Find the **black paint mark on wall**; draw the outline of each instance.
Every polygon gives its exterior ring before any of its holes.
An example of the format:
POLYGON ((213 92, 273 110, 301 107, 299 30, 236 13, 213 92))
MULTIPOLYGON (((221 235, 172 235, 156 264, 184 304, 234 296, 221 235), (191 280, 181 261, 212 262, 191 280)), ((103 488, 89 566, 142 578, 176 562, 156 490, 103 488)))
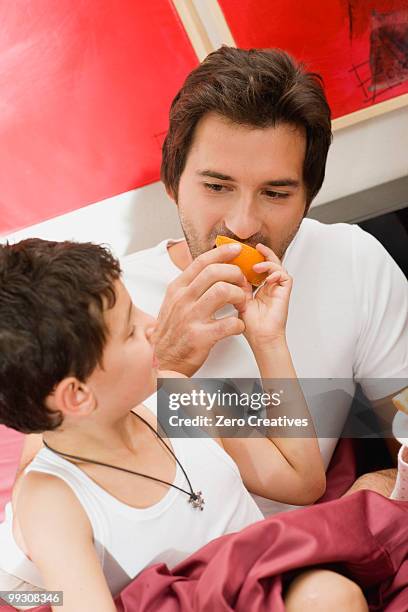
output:
POLYGON ((351 2, 349 2, 348 4, 348 8, 349 26, 349 31, 350 41, 352 41, 353 37, 353 10, 351 2))
MULTIPOLYGON (((375 9, 371 12, 369 26, 370 30, 369 49, 369 55, 366 60, 357 64, 353 63, 350 72, 353 72, 357 83, 357 87, 361 89, 363 100, 368 104, 377 102, 378 98, 393 88, 408 80, 408 8, 389 12, 381 13, 375 9)), ((349 2, 349 30, 351 39, 355 36, 354 27, 352 2, 349 2)))
POLYGON ((375 93, 399 84, 408 79, 408 8, 407 10, 390 13, 381 14, 374 11, 372 15, 370 43, 370 61, 372 76, 372 83, 368 89, 375 93))

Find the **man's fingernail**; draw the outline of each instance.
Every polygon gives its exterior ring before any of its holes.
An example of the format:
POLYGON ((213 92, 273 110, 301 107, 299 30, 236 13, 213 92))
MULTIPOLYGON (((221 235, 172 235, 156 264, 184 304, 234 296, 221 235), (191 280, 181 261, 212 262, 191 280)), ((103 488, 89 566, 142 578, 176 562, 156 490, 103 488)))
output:
POLYGON ((241 251, 242 247, 240 244, 235 244, 229 244, 227 245, 229 250, 232 252, 237 252, 241 251))

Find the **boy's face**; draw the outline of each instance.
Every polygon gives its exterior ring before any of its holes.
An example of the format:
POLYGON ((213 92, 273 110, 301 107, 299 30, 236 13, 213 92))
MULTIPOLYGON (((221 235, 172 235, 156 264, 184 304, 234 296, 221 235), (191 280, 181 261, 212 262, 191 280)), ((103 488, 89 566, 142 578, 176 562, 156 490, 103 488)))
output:
POLYGON ((281 259, 297 231, 304 214, 306 203, 306 191, 303 179, 303 165, 306 148, 306 140, 304 132, 288 123, 260 129, 232 123, 214 113, 208 113, 199 122, 195 130, 192 146, 188 154, 185 168, 180 179, 177 201, 181 223, 193 258, 214 247, 216 234, 223 234, 254 246, 259 242, 267 244, 281 259))
POLYGON ((118 414, 129 410, 140 403, 156 390, 157 370, 155 366, 154 352, 153 347, 149 340, 149 333, 154 325, 156 320, 134 306, 127 291, 122 282, 115 282, 116 302, 114 307, 105 311, 104 316, 109 332, 103 355, 102 367, 98 366, 91 375, 87 381, 93 390, 98 400, 98 405, 111 409, 115 408, 118 414))

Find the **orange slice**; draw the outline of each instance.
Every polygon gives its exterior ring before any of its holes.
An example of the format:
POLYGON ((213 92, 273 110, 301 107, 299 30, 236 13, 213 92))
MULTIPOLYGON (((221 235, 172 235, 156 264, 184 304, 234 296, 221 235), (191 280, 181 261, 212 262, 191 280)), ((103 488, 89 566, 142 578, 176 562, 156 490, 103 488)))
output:
POLYGON ((392 401, 397 409, 408 414, 408 386, 407 388, 392 398, 392 401))
POLYGON ((230 263, 239 266, 247 279, 253 286, 259 286, 264 281, 268 274, 267 272, 260 274, 255 272, 252 268, 253 265, 265 261, 265 257, 254 248, 234 239, 229 238, 225 236, 218 235, 215 240, 217 248, 218 247, 224 244, 233 243, 241 244, 242 248, 240 253, 230 263))

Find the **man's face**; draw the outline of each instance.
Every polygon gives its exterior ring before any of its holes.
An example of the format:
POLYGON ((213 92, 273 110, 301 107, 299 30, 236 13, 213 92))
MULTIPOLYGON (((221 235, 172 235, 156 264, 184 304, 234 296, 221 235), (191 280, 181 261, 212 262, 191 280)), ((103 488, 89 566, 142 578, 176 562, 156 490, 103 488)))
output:
POLYGON ((193 259, 214 247, 216 235, 222 234, 253 246, 261 242, 273 249, 277 256, 281 259, 297 231, 304 214, 306 203, 306 191, 303 179, 303 165, 306 147, 306 139, 303 131, 287 123, 260 129, 234 124, 214 113, 207 113, 197 125, 191 148, 188 154, 185 168, 180 179, 177 204, 184 233, 193 259))

